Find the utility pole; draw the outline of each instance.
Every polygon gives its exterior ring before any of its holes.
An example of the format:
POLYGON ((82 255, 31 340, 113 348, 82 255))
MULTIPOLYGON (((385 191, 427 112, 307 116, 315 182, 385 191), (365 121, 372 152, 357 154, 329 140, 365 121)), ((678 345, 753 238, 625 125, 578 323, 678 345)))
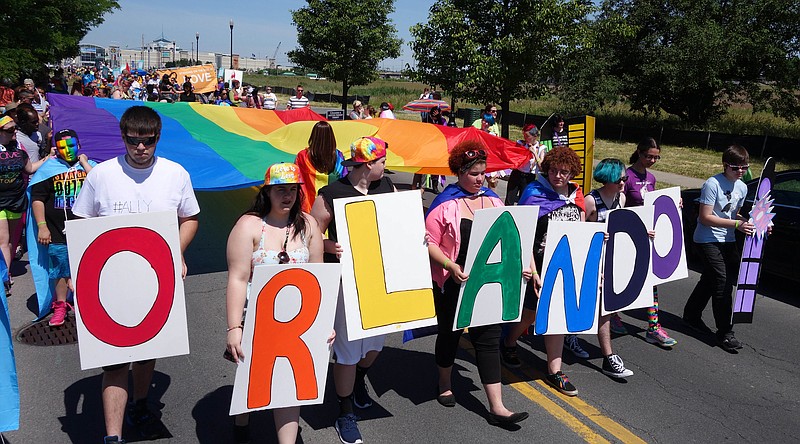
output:
POLYGON ((233 19, 230 19, 229 23, 230 29, 230 69, 234 69, 233 62, 233 35, 234 23, 233 19))

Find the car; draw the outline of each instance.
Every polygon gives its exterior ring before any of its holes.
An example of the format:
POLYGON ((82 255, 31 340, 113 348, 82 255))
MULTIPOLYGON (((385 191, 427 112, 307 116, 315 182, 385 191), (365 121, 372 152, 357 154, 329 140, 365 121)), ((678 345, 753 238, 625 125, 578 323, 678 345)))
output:
MULTIPOLYGON (((774 227, 765 244, 762 273, 777 275, 795 282, 800 282, 800 217, 800 169, 776 172, 771 196, 774 200, 774 227)), ((699 256, 695 251, 692 240, 693 233, 698 222, 700 189, 689 189, 681 192, 684 204, 683 215, 684 235, 688 261, 699 260, 699 256)), ((754 179, 746 183, 748 191, 740 215, 748 216, 752 207, 759 179, 754 179)), ((744 238, 742 233, 737 231, 737 243, 742 249, 744 238)))

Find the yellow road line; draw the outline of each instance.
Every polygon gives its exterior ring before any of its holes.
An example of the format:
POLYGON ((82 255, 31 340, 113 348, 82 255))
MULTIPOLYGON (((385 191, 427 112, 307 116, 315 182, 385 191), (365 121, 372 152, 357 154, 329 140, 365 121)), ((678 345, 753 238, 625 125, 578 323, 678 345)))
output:
POLYGON ((548 413, 560 421, 587 442, 601 444, 609 443, 609 441, 599 434, 594 431, 577 418, 526 382, 520 380, 518 376, 503 368, 503 375, 507 380, 512 381, 509 385, 520 393, 540 406, 548 413))
POLYGON ((578 397, 569 397, 563 395, 544 381, 544 375, 540 372, 533 369, 520 369, 525 376, 534 381, 540 386, 571 406, 580 413, 624 443, 629 444, 646 444, 646 442, 619 423, 601 413, 598 409, 590 405, 578 397))
MULTIPOLYGON (((522 373, 530 380, 534 381, 546 391, 566 403, 600 427, 624 443, 629 444, 647 444, 645 441, 614 420, 602 414, 599 410, 577 397, 571 397, 565 396, 547 384, 542 373, 533 369, 521 369, 522 373)), ((527 382, 522 380, 514 373, 503 367, 503 375, 509 382, 510 386, 543 408, 551 415, 560 421, 588 442, 597 443, 608 443, 609 441, 594 431, 577 418, 539 391, 535 389, 527 382)), ((466 339, 462 338, 460 345, 474 356, 474 350, 466 339)))

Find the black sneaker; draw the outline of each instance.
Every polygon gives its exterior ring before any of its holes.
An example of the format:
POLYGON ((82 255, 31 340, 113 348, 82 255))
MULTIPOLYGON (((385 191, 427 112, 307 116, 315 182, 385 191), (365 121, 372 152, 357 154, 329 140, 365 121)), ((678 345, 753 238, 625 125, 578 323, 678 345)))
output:
POLYGON ((125 444, 125 440, 120 438, 120 437, 115 435, 113 436, 105 436, 103 442, 105 444, 125 444))
POLYGON ((621 358, 617 354, 612 354, 603 358, 602 372, 608 376, 619 379, 623 379, 634 374, 633 372, 625 367, 621 358))
POLYGON ((501 339, 500 347, 500 351, 501 361, 506 367, 511 368, 517 368, 521 367, 521 362, 518 357, 517 352, 517 345, 509 347, 505 346, 501 339))
POLYGON ((148 409, 146 405, 131 404, 128 409, 127 414, 127 420, 128 424, 136 428, 143 439, 148 440, 156 439, 162 435, 162 424, 155 414, 148 409))
POLYGON ((578 393, 578 391, 563 372, 560 371, 555 374, 550 374, 546 375, 545 381, 550 385, 563 394, 569 396, 576 396, 578 393))
POLYGON ((682 319, 684 324, 694 330, 700 333, 710 335, 714 332, 703 322, 701 318, 693 319, 688 317, 684 315, 682 319))
POLYGON ((735 337, 733 331, 732 331, 725 334, 722 338, 718 338, 717 342, 720 347, 724 350, 728 352, 734 352, 739 349, 743 347, 741 342, 735 337))
POLYGON ((369 395, 369 391, 366 385, 366 380, 364 383, 360 385, 357 381, 355 385, 352 396, 352 401, 355 406, 360 409, 365 409, 370 407, 373 405, 373 401, 369 395))

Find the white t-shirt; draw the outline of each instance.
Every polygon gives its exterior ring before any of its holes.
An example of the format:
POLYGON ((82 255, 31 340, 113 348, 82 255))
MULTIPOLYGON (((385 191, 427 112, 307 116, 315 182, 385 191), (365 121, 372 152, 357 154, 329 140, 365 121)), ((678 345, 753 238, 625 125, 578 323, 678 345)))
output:
POLYGON ((270 93, 266 93, 264 96, 264 107, 265 109, 272 110, 276 109, 277 103, 277 98, 275 94, 271 92, 270 93))
POLYGON ((42 137, 40 132, 36 131, 30 136, 17 129, 16 134, 18 144, 28 155, 31 162, 36 162, 40 160, 39 150, 42 137))
POLYGON ((395 119, 395 117, 393 113, 390 109, 380 111, 379 118, 395 119))
MULTIPOLYGON (((739 210, 742 206, 747 193, 747 186, 740 180, 731 181, 722 173, 709 178, 702 187, 699 203, 712 207, 712 214, 723 219, 735 220, 739 210)), ((735 228, 711 227, 701 224, 699 217, 693 237, 695 243, 735 242, 735 228)))
POLYGON ((190 217, 199 213, 200 209, 194 193, 189 174, 181 165, 164 158, 156 157, 153 165, 145 169, 132 168, 125 160, 126 156, 122 155, 101 163, 93 168, 88 174, 72 209, 75 215, 85 218, 176 210, 178 217, 190 217))

